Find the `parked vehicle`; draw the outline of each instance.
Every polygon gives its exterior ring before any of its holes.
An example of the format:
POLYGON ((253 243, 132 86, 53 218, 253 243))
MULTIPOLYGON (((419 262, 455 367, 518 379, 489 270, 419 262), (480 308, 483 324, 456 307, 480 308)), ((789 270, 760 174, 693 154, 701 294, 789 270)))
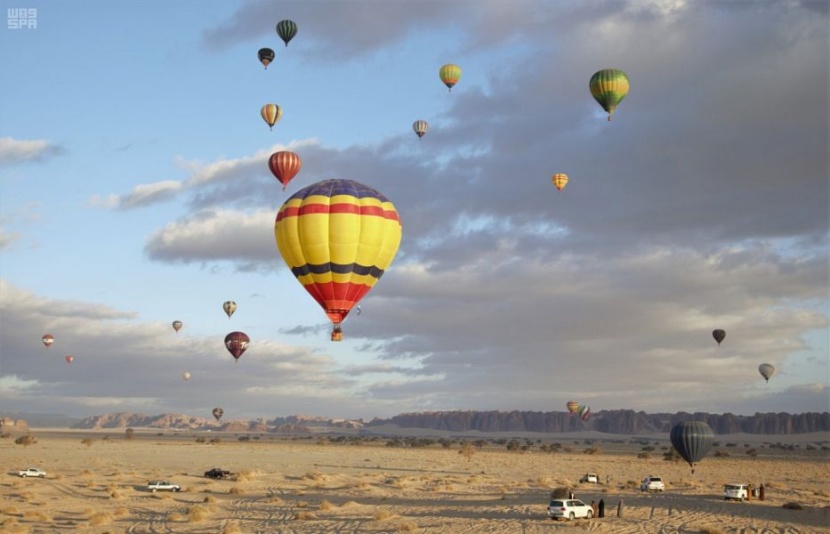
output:
POLYGON ((593 510, 591 506, 578 499, 563 500, 551 500, 547 508, 548 517, 554 520, 561 518, 565 518, 569 520, 573 520, 577 518, 589 518, 593 517, 593 510))
POLYGON ((226 478, 232 475, 231 471, 223 470, 220 468, 214 468, 205 472, 204 475, 206 478, 220 479, 226 478))
POLYGON ((157 491, 168 491, 177 492, 181 491, 181 486, 165 481, 149 481, 147 485, 148 490, 154 493, 157 491))
POLYGON ((728 484, 724 486, 724 493, 723 491, 724 500, 736 500, 743 501, 748 498, 749 488, 749 484, 728 484))
POLYGON ((18 474, 19 476, 24 478, 29 477, 34 477, 45 478, 47 473, 43 470, 35 467, 31 467, 24 470, 19 471, 18 474))
POLYGON ((594 473, 587 473, 578 481, 581 483, 599 483, 599 478, 598 474, 594 473))
POLYGON ((640 490, 643 491, 653 492, 654 491, 658 492, 662 492, 666 489, 663 481, 661 477, 648 476, 643 479, 640 486, 640 490))

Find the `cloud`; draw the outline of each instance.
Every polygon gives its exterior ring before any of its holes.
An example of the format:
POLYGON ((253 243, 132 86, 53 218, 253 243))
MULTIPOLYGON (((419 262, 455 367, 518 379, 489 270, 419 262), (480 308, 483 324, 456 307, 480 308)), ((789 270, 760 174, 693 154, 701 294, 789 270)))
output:
POLYGON ((17 233, 12 233, 8 232, 4 227, 0 227, 0 251, 7 249, 21 236, 17 233))
POLYGON ((64 148, 45 140, 17 140, 10 137, 4 137, 0 139, 0 166, 31 162, 43 162, 54 157, 61 155, 65 152, 64 148))

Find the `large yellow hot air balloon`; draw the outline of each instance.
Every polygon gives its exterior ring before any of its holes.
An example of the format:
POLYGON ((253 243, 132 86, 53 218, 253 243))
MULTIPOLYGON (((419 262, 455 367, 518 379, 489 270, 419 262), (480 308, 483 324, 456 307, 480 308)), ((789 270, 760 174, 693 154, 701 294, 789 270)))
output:
POLYGON ((402 229, 397 210, 385 196, 370 187, 351 180, 333 179, 315 183, 300 190, 287 200, 278 211, 275 224, 275 234, 277 246, 285 262, 302 285, 322 307, 334 326, 332 341, 339 341, 342 335, 341 324, 351 310, 374 286, 394 259, 400 244, 402 229))
POLYGON ((441 80, 448 88, 450 92, 453 86, 460 80, 462 70, 458 65, 452 64, 444 64, 439 71, 439 76, 441 80))
POLYGON ((552 182, 556 188, 560 191, 566 186, 569 180, 567 174, 561 173, 557 173, 552 176, 552 182))
POLYGON ((567 401, 566 405, 568 412, 572 414, 577 412, 580 406, 578 402, 574 401, 567 401))
POLYGON ((275 124, 279 121, 282 115, 282 109, 278 105, 269 103, 265 105, 261 108, 261 115, 263 119, 269 126, 272 129, 275 124))
POLYGON ((624 71, 617 69, 610 68, 603 69, 593 74, 589 82, 589 87, 591 94, 594 98, 608 114, 608 121, 611 121, 611 117, 619 103, 625 98, 629 91, 630 87, 629 79, 624 71))

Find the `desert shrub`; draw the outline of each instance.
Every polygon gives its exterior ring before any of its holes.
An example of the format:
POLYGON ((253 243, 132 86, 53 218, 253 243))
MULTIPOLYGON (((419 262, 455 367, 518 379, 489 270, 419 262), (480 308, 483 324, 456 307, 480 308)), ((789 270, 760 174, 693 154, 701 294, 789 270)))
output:
POLYGON ((586 454, 591 455, 597 455, 602 453, 601 449, 598 447, 590 447, 586 448, 583 452, 586 454))
POLYGON ((730 456, 729 452, 720 450, 716 450, 713 454, 714 457, 719 458, 729 457, 730 456))
POLYGON ((29 520, 45 522, 50 521, 50 517, 42 511, 34 510, 30 510, 32 511, 27 511, 23 514, 23 518, 29 520))
POLYGON ((395 514, 387 510, 378 510, 373 514, 373 518, 377 521, 382 521, 387 520, 395 516, 395 514))
POLYGON ((110 497, 115 500, 119 500, 119 499, 123 498, 122 494, 121 494, 117 491, 113 491, 110 493, 110 497))
POLYGON ((416 523, 409 521, 411 522, 406 522, 395 525, 396 532, 414 532, 418 530, 418 527, 416 523))
POLYGON ((655 450, 655 447, 653 446, 646 446, 641 448, 641 450, 645 452, 651 452, 655 450))
POLYGON ((312 520, 317 519, 316 515, 312 512, 306 511, 302 511, 297 513, 296 513, 294 517, 295 520, 312 520))
POLYGON ((445 438, 440 438, 439 437, 438 442, 442 447, 444 449, 450 449, 452 445, 452 440, 445 438))
POLYGON ((569 446, 565 447, 564 446, 562 450, 567 453, 569 453, 573 452, 573 448, 569 446))
POLYGON ((189 522, 198 522, 204 520, 209 514, 209 510, 203 506, 195 505, 187 509, 187 518, 189 522))
POLYGON ((223 529, 221 533, 222 534, 242 534, 243 531, 242 531, 238 525, 232 524, 227 524, 223 529))
POLYGON ((11 433, 9 432, 5 432, 1 434, 0 433, 0 438, 4 439, 8 439, 11 438, 11 433))
POLYGON ((663 454, 663 458, 665 461, 678 462, 682 459, 679 454, 673 447, 671 449, 663 454))
POLYGON ((239 436, 237 439, 241 442, 246 442, 250 441, 250 436, 244 435, 243 436, 239 436))
POLYGON ((753 458, 758 456, 758 451, 754 448, 752 448, 745 451, 745 454, 753 458))
POLYGON ((206 442, 207 441, 205 437, 201 436, 197 436, 195 440, 196 443, 200 443, 201 444, 206 442))
POLYGON ((702 534, 723 534, 723 531, 715 527, 709 526, 699 527, 699 533, 702 534))
POLYGON ((21 436, 16 439, 14 443, 19 445, 23 445, 25 447, 37 443, 37 439, 31 435, 24 435, 26 436, 21 436))
POLYGON ((90 446, 94 443, 94 440, 90 438, 86 438, 81 441, 81 442, 83 445, 90 446))
POLYGON ((796 502, 788 502, 783 505, 783 508, 791 510, 803 510, 804 508, 802 505, 796 502))
POLYGON ((332 509, 333 507, 332 503, 326 500, 322 500, 318 507, 319 510, 324 511, 332 509))
POLYGON ((134 429, 128 427, 125 431, 125 437, 124 435, 125 440, 132 440, 134 437, 135 433, 134 429))
POLYGON ((228 493, 232 495, 239 495, 244 494, 244 490, 238 487, 233 487, 229 489, 228 493))
POLYGON ((8 506, 0 510, 0 512, 6 515, 16 515, 20 513, 19 509, 15 506, 8 506))
POLYGON ((185 516, 182 513, 178 512, 172 512, 167 515, 167 521, 170 522, 181 522, 185 520, 185 516))
POLYGON ((221 443, 221 439, 219 438, 213 438, 208 442, 211 444, 217 444, 221 443))
POLYGON ((470 463, 472 456, 476 453, 473 445, 467 442, 465 442, 461 447, 461 449, 457 452, 460 454, 470 463))
POLYGON ((127 508, 123 507, 119 507, 113 512, 115 516, 122 516, 129 515, 129 511, 127 508))
POLYGON ((518 450, 520 446, 519 442, 515 439, 512 439, 506 443, 506 449, 509 451, 514 451, 518 450))
POLYGON ((89 519, 90 524, 95 526, 109 524, 112 520, 112 516, 105 512, 97 512, 92 515, 89 519))
POLYGON ((203 498, 203 502, 208 503, 212 503, 216 502, 216 498, 211 495, 208 495, 203 498))
POLYGON ((647 452, 639 452, 637 456, 638 459, 650 459, 651 457, 651 455, 647 452))
POLYGON ((725 446, 729 448, 730 447, 737 447, 737 443, 727 442, 725 446))

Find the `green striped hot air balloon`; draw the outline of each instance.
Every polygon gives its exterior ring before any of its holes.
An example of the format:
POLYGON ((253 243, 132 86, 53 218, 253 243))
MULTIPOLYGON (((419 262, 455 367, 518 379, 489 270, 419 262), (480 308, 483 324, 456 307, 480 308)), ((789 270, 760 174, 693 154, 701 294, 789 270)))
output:
POLYGON ((286 19, 279 22, 276 26, 276 30, 279 36, 284 42, 287 48, 289 42, 296 34, 298 29, 296 23, 291 20, 286 19))
POLYGON ((616 108, 629 92, 630 84, 626 73, 618 69, 608 68, 596 72, 591 78, 589 84, 590 92, 595 99, 608 114, 608 121, 611 121, 612 115, 616 108))

